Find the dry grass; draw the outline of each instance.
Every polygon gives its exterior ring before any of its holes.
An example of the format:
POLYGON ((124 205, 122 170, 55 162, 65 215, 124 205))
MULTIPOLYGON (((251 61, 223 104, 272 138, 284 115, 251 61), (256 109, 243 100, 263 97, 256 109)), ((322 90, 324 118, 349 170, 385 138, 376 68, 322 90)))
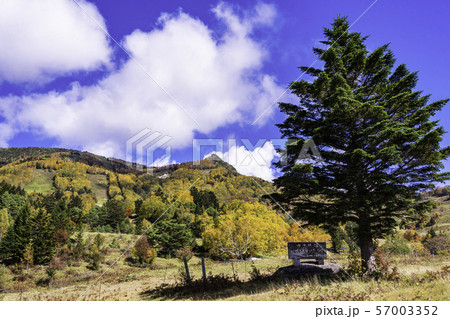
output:
MULTIPOLYGON (((450 265, 449 257, 442 256, 431 257, 401 256, 391 257, 392 266, 397 266, 401 277, 400 281, 348 280, 325 280, 311 279, 294 282, 287 282, 268 280, 251 281, 249 273, 252 269, 252 264, 264 275, 272 274, 279 267, 291 265, 292 261, 285 256, 270 256, 251 262, 232 262, 225 263, 206 259, 206 268, 209 276, 224 275, 239 279, 239 284, 217 287, 216 291, 205 291, 191 294, 188 290, 167 295, 154 293, 158 287, 173 285, 179 281, 184 270, 183 263, 178 260, 158 258, 152 268, 139 268, 127 264, 121 256, 126 248, 134 243, 138 236, 130 235, 104 234, 108 253, 102 263, 99 271, 94 272, 87 269, 87 263, 81 262, 57 271, 50 285, 44 280, 48 278, 44 267, 33 267, 26 276, 9 273, 4 276, 4 292, 0 294, 0 300, 213 300, 450 300, 449 283, 449 275, 429 275, 437 272, 445 265, 450 265), (108 247, 114 237, 120 242, 120 248, 108 247)), ((189 261, 190 271, 194 280, 202 277, 201 263, 199 258, 195 257, 189 261)), ((346 267, 346 256, 330 254, 330 260, 346 267)), ((96 233, 86 233, 86 239, 95 237, 96 233)))

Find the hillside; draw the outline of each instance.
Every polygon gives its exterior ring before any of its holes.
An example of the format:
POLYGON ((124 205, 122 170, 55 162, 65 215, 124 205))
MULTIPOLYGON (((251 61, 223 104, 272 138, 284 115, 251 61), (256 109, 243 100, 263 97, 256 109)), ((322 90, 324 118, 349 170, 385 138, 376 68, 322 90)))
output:
POLYGON ((63 152, 68 150, 60 148, 51 148, 29 147, 23 148, 0 148, 0 167, 13 162, 18 161, 23 161, 49 154, 59 152, 63 152))
POLYGON ((49 148, 36 148, 6 148, 0 149, 0 180, 22 188, 28 193, 37 193, 46 194, 57 192, 64 194, 68 198, 79 195, 86 204, 91 203, 102 204, 108 199, 126 199, 133 201, 147 198, 152 191, 163 188, 167 196, 172 197, 186 189, 194 182, 197 188, 207 190, 214 190, 220 202, 230 202, 235 199, 255 201, 265 194, 261 187, 270 192, 272 188, 271 184, 261 179, 240 175, 233 167, 216 156, 200 161, 199 165, 189 162, 154 168, 152 175, 146 174, 146 168, 137 171, 135 164, 131 167, 123 160, 108 158, 90 153, 73 150, 49 148))

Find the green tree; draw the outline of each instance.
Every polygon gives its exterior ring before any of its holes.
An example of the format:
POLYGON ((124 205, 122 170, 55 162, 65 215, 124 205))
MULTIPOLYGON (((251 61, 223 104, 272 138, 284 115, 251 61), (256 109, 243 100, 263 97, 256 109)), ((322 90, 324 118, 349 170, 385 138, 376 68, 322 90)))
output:
POLYGON ((32 218, 31 222, 31 226, 33 249, 33 258, 35 264, 47 264, 50 262, 55 250, 54 234, 55 234, 53 226, 51 222, 51 216, 44 209, 39 209, 36 215, 32 218))
POLYGON ((120 229, 120 224, 124 221, 126 217, 125 212, 126 208, 124 202, 119 200, 113 199, 107 201, 105 205, 106 207, 106 216, 104 216, 102 223, 103 223, 110 226, 114 229, 120 229))
POLYGON ((193 187, 190 191, 191 194, 196 207, 195 213, 198 215, 201 215, 205 209, 210 208, 217 210, 219 207, 218 201, 216 196, 214 192, 207 190, 200 190, 200 191, 195 187, 193 187))
POLYGON ((83 208, 83 203, 80 197, 79 196, 75 196, 73 197, 72 197, 67 206, 67 212, 71 220, 78 224, 81 221, 83 208))
POLYGON ((95 245, 99 248, 97 249, 102 249, 102 247, 104 243, 105 239, 104 238, 101 234, 97 234, 95 238, 94 237, 94 241, 95 245))
POLYGON ((103 258, 103 257, 98 247, 94 244, 95 245, 92 245, 90 249, 88 258, 89 260, 89 268, 93 270, 97 270, 100 268, 100 264, 103 258))
POLYGON ((167 206, 163 199, 158 196, 153 196, 144 200, 140 207, 139 212, 139 218, 146 219, 153 222, 161 218, 168 219, 172 213, 167 211, 167 206))
POLYGON ((81 231, 78 231, 75 237, 75 240, 73 244, 73 256, 75 260, 79 260, 83 255, 84 250, 85 246, 85 242, 83 238, 83 229, 79 230, 81 231))
POLYGON ((153 229, 148 234, 148 240, 151 246, 158 246, 160 254, 166 256, 174 256, 175 252, 180 249, 190 246, 193 242, 194 238, 190 229, 184 224, 180 224, 175 221, 171 220, 165 220, 157 223, 153 225, 153 229))
POLYGON ((290 89, 299 99, 299 104, 279 103, 281 111, 287 115, 285 121, 278 125, 284 138, 294 139, 285 150, 285 160, 278 163, 284 174, 274 182, 281 192, 274 197, 297 216, 312 223, 334 226, 353 220, 358 226, 357 233, 364 268, 374 252, 374 239, 381 237, 395 226, 400 218, 413 213, 424 213, 430 210, 432 204, 421 197, 421 192, 432 190, 435 182, 442 182, 449 179, 449 173, 439 173, 443 167, 442 161, 450 155, 450 148, 441 148, 440 143, 445 132, 431 117, 445 105, 448 100, 429 103, 430 96, 414 90, 418 79, 417 72, 410 72, 403 63, 394 68, 395 58, 388 45, 384 45, 370 52, 366 49, 365 38, 358 33, 348 33, 349 25, 346 19, 338 17, 334 22, 331 29, 324 28, 325 41, 320 41, 329 49, 317 48, 312 49, 323 64, 322 69, 300 67, 312 80, 303 80, 291 83, 290 89), (298 160, 312 147, 311 138, 318 150, 308 157, 314 161, 298 160))
POLYGON ((5 208, 7 208, 10 215, 14 218, 15 218, 17 214, 20 210, 26 203, 26 200, 24 196, 17 194, 13 193, 9 193, 9 191, 7 191, 1 196, 0 201, 0 207, 5 208))
POLYGON ((32 237, 31 235, 30 208, 28 205, 24 205, 18 213, 14 222, 12 226, 9 227, 4 237, 0 243, 0 261, 6 264, 15 264, 20 262, 25 252, 27 246, 30 242, 32 237))
POLYGON ((33 256, 34 254, 32 244, 31 242, 26 246, 25 251, 22 259, 22 263, 25 265, 27 273, 30 266, 33 266, 34 262, 34 258, 33 256))
POLYGON ((74 228, 69 216, 67 213, 67 208, 64 199, 61 199, 57 204, 51 211, 51 224, 55 231, 55 234, 59 234, 62 236, 58 236, 54 239, 60 244, 65 244, 69 235, 73 232, 74 228))

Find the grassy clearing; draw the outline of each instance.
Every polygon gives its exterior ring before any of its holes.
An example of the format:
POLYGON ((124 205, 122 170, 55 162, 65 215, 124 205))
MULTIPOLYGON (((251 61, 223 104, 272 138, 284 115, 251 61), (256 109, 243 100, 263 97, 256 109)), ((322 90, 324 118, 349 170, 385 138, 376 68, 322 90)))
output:
POLYGON ((87 179, 90 181, 93 193, 94 193, 97 199, 97 203, 101 205, 107 201, 107 194, 108 184, 106 176, 104 175, 96 174, 98 175, 91 174, 87 174, 87 179))
MULTIPOLYGON (((50 283, 44 267, 38 266, 20 275, 9 272, 3 276, 3 285, 0 279, 0 300, 281 300, 450 300, 449 273, 440 273, 442 266, 450 265, 449 257, 441 256, 431 257, 399 256, 390 257, 393 266, 398 267, 401 276, 398 281, 352 280, 337 279, 329 280, 313 278, 289 282, 269 280, 264 279, 275 271, 279 267, 291 265, 292 261, 285 256, 269 256, 250 262, 222 262, 206 259, 206 268, 209 278, 215 278, 212 284, 213 289, 203 290, 196 290, 191 287, 185 287, 169 290, 182 280, 184 271, 183 263, 176 259, 157 258, 155 264, 150 268, 140 268, 129 265, 124 259, 130 254, 126 250, 137 240, 138 236, 126 234, 102 234, 105 238, 106 255, 101 265, 101 269, 95 272, 88 269, 85 261, 76 262, 58 271, 50 283), (250 275, 254 267, 259 270, 262 279, 255 279, 250 275), (114 237, 119 243, 119 247, 110 247, 114 237)), ((202 277, 201 262, 200 258, 194 257, 189 261, 190 271, 194 281, 202 277)), ((336 262, 342 266, 347 266, 346 256, 330 254, 330 261, 336 262)), ((85 233, 85 240, 93 241, 96 233, 85 233)))
POLYGON ((37 193, 48 194, 54 192, 55 188, 53 186, 53 179, 56 173, 55 171, 49 171, 41 169, 36 169, 33 174, 33 178, 30 184, 26 185, 24 189, 27 193, 31 193, 35 192, 37 193))

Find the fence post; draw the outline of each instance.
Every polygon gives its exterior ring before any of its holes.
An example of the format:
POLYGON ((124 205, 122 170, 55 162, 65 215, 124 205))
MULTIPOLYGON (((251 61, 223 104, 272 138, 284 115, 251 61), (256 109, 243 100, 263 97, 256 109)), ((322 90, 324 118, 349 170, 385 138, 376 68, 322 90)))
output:
POLYGON ((190 275, 187 261, 186 257, 182 258, 184 259, 184 263, 186 272, 187 279, 190 284, 191 281, 191 279, 190 275))
POLYGON ((202 266, 203 280, 205 283, 207 279, 206 274, 206 270, 204 257, 202 257, 201 260, 202 266))

